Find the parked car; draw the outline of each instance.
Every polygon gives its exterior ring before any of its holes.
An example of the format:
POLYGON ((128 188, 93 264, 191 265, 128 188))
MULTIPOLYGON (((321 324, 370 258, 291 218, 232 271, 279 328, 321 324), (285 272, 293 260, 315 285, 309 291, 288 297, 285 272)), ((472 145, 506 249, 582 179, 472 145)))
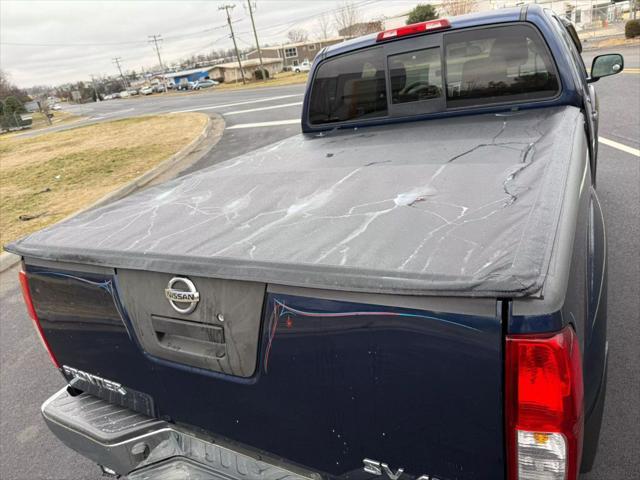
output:
POLYGON ((139 94, 138 90, 136 89, 130 89, 128 90, 127 90, 130 96, 134 96, 139 94))
POLYGON ((181 91, 186 91, 194 89, 195 81, 191 81, 183 80, 181 82, 176 84, 176 90, 181 91))
POLYGON ((51 109, 54 110, 59 111, 57 110, 62 110, 62 106, 60 104, 56 103, 52 105, 51 109))
POLYGON ((142 87, 139 92, 143 95, 149 95, 153 93, 154 91, 153 87, 149 86, 144 86, 146 87, 142 87))
MULTIPOLYGON (((154 84, 152 88, 154 93, 161 93, 165 92, 165 88, 163 84, 154 84)), ((167 87, 168 89, 168 86, 167 87)))
POLYGON ((130 95, 129 91, 125 90, 123 90, 117 94, 118 96, 118 98, 126 98, 130 96, 130 95))
POLYGON ((68 383, 41 407, 46 424, 61 441, 101 465, 105 472, 135 480, 150 478, 342 479, 574 480, 594 462, 606 389, 607 262, 604 218, 596 187, 598 104, 593 82, 624 70, 621 54, 595 56, 588 77, 580 56, 581 44, 572 25, 538 4, 425 22, 327 47, 313 68, 302 108, 301 134, 82 214, 5 246, 23 259, 20 281, 28 311, 52 361, 68 383))
POLYGON ((292 70, 296 73, 307 72, 309 72, 311 68, 311 64, 308 60, 304 60, 303 62, 297 65, 292 66, 292 70))
POLYGON ((219 84, 218 83, 218 82, 213 80, 207 79, 203 80, 197 81, 194 84, 193 89, 197 90, 204 89, 212 87, 219 84))

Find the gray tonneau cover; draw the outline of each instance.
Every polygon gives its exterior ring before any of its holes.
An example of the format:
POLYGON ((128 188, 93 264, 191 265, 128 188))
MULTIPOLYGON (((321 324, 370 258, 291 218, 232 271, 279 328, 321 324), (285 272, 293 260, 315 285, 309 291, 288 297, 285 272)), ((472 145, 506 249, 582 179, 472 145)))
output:
POLYGON ((539 292, 544 282, 557 230, 574 139, 582 127, 580 111, 573 107, 558 107, 485 115, 480 115, 331 132, 312 137, 301 134, 183 178, 147 190, 30 235, 7 247, 9 251, 28 257, 96 265, 341 290, 419 295, 520 296, 539 292))

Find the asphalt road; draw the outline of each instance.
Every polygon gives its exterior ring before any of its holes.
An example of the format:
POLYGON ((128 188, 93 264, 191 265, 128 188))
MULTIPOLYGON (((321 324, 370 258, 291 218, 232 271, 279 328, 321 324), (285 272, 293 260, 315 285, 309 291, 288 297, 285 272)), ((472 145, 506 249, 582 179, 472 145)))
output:
MULTIPOLYGON (((598 178, 598 190, 605 212, 609 245, 609 288, 608 333, 610 352, 608 390, 599 452, 594 469, 584 480, 636 480, 640 471, 640 345, 640 157, 601 143, 598 178)), ((13 480, 59 479, 70 480, 99 479, 100 475, 96 466, 59 443, 47 429, 39 415, 39 407, 45 399, 64 385, 63 379, 51 364, 36 336, 22 304, 17 279, 17 267, 0 274, 0 479, 13 480)), ((73 108, 94 122, 143 114, 189 110, 220 113, 225 119, 227 127, 220 143, 191 170, 199 169, 300 132, 299 124, 291 123, 256 126, 251 124, 267 122, 292 122, 299 117, 304 85, 253 90, 208 92, 204 94, 117 100, 73 108)), ((601 109, 601 136, 640 150, 640 73, 624 73, 597 83, 601 109)), ((628 68, 640 68, 640 48, 622 50, 628 68)), ((590 60, 595 54, 589 51, 584 57, 590 60)))

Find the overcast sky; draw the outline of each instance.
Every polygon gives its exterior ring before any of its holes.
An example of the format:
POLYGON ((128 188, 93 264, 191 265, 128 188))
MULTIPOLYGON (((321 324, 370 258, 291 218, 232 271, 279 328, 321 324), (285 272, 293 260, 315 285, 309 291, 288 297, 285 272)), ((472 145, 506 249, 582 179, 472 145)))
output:
MULTIPOLYGON (((254 41, 245 0, 219 1, 152 0, 147 1, 49 1, 0 0, 0 66, 19 87, 47 84, 54 85, 70 81, 88 80, 91 75, 117 75, 117 70, 112 61, 113 57, 121 57, 124 70, 137 70, 157 64, 157 56, 148 41, 148 35, 161 34, 164 39, 161 45, 163 60, 167 65, 183 57, 232 46, 224 12, 217 9, 224 3, 236 3, 232 17, 240 48, 254 46, 254 41)), ((317 17, 325 12, 330 15, 345 3, 341 0, 256 0, 255 20, 261 43, 277 43, 285 40, 287 32, 293 28, 305 28, 313 38, 318 36, 317 17)), ((416 4, 418 0, 354 0, 364 20, 405 13, 416 4)))

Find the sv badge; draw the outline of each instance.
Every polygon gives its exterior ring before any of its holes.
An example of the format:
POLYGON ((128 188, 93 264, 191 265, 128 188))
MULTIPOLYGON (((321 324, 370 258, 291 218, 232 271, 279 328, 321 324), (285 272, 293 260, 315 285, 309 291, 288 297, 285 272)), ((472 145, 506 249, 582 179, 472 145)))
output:
POLYGON ((381 463, 377 461, 365 458, 363 461, 364 465, 364 471, 371 474, 375 475, 380 476, 384 473, 392 480, 398 480, 403 473, 405 469, 400 468, 394 473, 386 463, 381 463))
MULTIPOLYGON (((365 458, 363 461, 364 467, 364 471, 370 474, 378 476, 382 476, 384 474, 391 480, 398 480, 404 472, 404 468, 398 468, 395 472, 390 468, 388 464, 365 458)), ((424 474, 419 477, 415 480, 439 480, 439 478, 424 474)))

